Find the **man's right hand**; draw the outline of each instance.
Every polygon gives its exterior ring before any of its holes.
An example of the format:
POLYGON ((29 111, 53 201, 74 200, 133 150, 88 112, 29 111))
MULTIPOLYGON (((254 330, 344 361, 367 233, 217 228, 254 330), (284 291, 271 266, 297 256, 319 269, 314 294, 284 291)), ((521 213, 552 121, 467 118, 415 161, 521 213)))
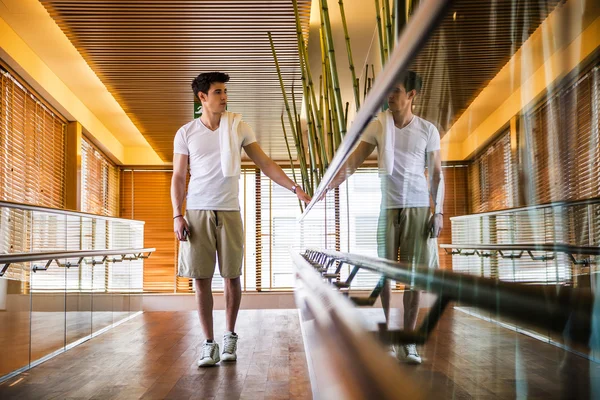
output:
POLYGON ((174 231, 178 240, 181 241, 187 241, 187 239, 189 235, 190 230, 186 220, 181 216, 179 216, 174 219, 174 231))

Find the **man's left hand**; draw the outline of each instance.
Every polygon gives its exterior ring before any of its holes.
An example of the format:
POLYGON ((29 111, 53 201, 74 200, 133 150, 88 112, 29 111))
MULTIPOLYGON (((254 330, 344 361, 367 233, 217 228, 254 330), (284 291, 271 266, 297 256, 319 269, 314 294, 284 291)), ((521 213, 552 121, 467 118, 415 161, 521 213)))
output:
POLYGON ((443 215, 441 214, 435 214, 431 217, 430 221, 430 225, 429 228, 430 236, 431 238, 435 238, 439 237, 440 234, 443 227, 443 215))

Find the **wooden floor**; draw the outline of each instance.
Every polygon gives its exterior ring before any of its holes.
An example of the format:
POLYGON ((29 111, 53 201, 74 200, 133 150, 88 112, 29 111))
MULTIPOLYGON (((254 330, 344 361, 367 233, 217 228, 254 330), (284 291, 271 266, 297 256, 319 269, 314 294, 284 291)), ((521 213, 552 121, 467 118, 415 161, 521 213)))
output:
MULTIPOLYGON (((1 399, 254 399, 308 399, 312 396, 297 310, 241 310, 237 330, 240 337, 237 363, 222 363, 219 367, 198 369, 195 364, 200 354, 201 336, 196 314, 192 312, 148 312, 125 323, 0 385, 1 399)), ((561 349, 450 308, 444 315, 428 344, 420 349, 424 364, 417 366, 401 365, 402 373, 409 375, 429 399, 507 399, 520 398, 537 399, 572 398, 585 399, 600 398, 594 386, 600 383, 600 365, 561 349)), ((360 309, 372 327, 383 318, 381 308, 360 309)), ((222 311, 215 311, 215 331, 219 340, 224 328, 224 315, 222 311)), ((392 310, 393 320, 399 321, 400 310, 392 310)), ((402 398, 402 388, 398 387, 398 398, 402 398)))
MULTIPOLYGON (((241 310, 236 329, 240 336, 237 363, 222 363, 217 367, 200 369, 195 365, 201 350, 201 337, 197 315, 193 312, 156 312, 146 313, 56 357, 0 385, 0 398, 5 399, 180 399, 308 399, 312 397, 297 310, 241 310)), ((215 310, 215 333, 220 343, 224 328, 224 312, 215 310)))
MULTIPOLYGON (((423 390, 426 398, 439 399, 600 399, 600 364, 552 345, 461 312, 450 307, 444 314, 431 337, 424 346, 418 346, 424 363, 418 366, 401 364, 402 373, 409 375, 423 390)), ((382 309, 362 308, 362 313, 374 331, 377 322, 384 322, 382 309)), ((395 308, 392 312, 391 328, 400 328, 401 312, 395 308)), ((426 315, 422 310, 418 318, 422 318, 426 315)), ((403 389, 399 388, 399 399, 403 389)))

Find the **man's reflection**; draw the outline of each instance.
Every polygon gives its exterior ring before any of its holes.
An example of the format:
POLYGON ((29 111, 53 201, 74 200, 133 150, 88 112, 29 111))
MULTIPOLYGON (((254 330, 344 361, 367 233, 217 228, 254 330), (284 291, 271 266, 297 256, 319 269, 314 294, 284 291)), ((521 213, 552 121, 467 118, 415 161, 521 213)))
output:
MULTIPOLYGON (((381 113, 368 126, 362 136, 362 140, 330 187, 337 186, 357 169, 373 151, 377 148, 380 175, 382 179, 382 202, 378 230, 378 252, 380 257, 400 261, 413 267, 419 266, 437 268, 439 264, 437 240, 443 225, 443 210, 444 188, 440 151, 440 134, 433 124, 413 114, 413 104, 422 87, 422 78, 414 72, 410 71, 401 76, 388 98, 389 109, 381 113), (429 172, 426 176, 426 166, 429 172)), ((403 295, 404 311, 404 329, 414 331, 418 313, 420 292, 409 285, 403 295)), ((422 363, 415 344, 396 346, 395 351, 399 360, 417 364, 422 363)), ((391 293, 389 282, 385 282, 381 295, 386 321, 389 320, 390 297, 391 293)))

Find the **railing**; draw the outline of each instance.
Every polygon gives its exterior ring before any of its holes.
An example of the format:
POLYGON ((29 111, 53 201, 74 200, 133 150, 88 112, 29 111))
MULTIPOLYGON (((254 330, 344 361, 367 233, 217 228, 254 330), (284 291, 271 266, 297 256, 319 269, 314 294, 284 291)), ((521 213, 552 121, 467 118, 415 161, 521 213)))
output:
MULTIPOLYGON (((72 211, 0 201, 0 254, 109 250, 136 249, 143 249, 144 237, 144 222, 72 211)), ((68 284, 77 289, 81 288, 96 291, 113 291, 118 290, 141 291, 143 280, 143 261, 139 258, 127 264, 127 271, 120 265, 94 264, 89 274, 71 274, 68 284)), ((56 272, 63 274, 53 268, 43 278, 31 279, 31 268, 26 264, 13 263, 2 272, 5 278, 28 282, 27 290, 54 290, 62 285, 61 278, 52 274, 56 272)))
POLYGON ((103 264, 107 262, 115 263, 116 262, 130 261, 148 258, 155 248, 145 248, 141 249, 102 250, 88 251, 54 252, 24 253, 20 253, 0 255, 0 276, 1 278, 12 263, 17 263, 41 261, 47 261, 44 267, 39 267, 33 263, 32 267, 32 271, 47 271, 51 264, 55 262, 57 266, 69 268, 72 267, 79 267, 84 263, 92 265, 103 264), (75 258, 76 262, 68 261, 75 258), (122 258, 116 258, 113 256, 119 256, 122 258), (95 259, 100 256, 100 260, 95 259), (61 260, 66 261, 61 264, 61 260))
MULTIPOLYGON (((412 268, 401 263, 378 258, 338 252, 324 249, 307 249, 304 257, 325 280, 333 280, 337 273, 329 269, 338 268, 341 263, 352 265, 355 270, 364 269, 380 274, 382 280, 390 279, 405 283, 437 295, 437 299, 429 314, 419 329, 414 332, 394 332, 387 334, 393 341, 411 343, 424 343, 449 302, 455 301, 482 309, 564 335, 568 340, 588 346, 591 333, 594 308, 594 296, 590 290, 544 285, 524 285, 445 271, 425 268, 412 268)), ((367 298, 350 298, 359 304, 373 304, 378 294, 377 289, 367 298)), ((343 288, 351 287, 351 280, 344 283, 343 288)))
POLYGON ((591 272, 597 263, 600 252, 600 197, 584 200, 555 202, 551 203, 454 217, 450 218, 452 227, 452 243, 440 246, 447 249, 454 248, 452 262, 454 271, 496 278, 502 280, 533 283, 585 285, 587 280, 577 278, 591 272), (521 250, 529 255, 528 259, 520 258, 521 250), (476 255, 481 257, 463 257, 467 255, 476 255), (574 257, 577 255, 589 257, 574 257))
POLYGON ((295 295, 300 314, 303 339, 306 350, 313 394, 313 398, 368 399, 397 399, 400 395, 412 399, 424 398, 424 391, 420 389, 410 377, 402 373, 399 366, 377 342, 372 334, 366 330, 361 322, 361 317, 350 301, 331 290, 307 260, 296 252, 291 252, 296 268, 297 281, 295 295))
POLYGON ((156 249, 144 247, 144 222, 0 201, 0 346, 3 350, 0 359, 0 381, 7 379, 110 329, 142 312, 142 293, 143 261, 156 249))
POLYGON ((465 244, 441 244, 440 247, 444 249, 448 254, 466 256, 476 255, 480 257, 487 258, 492 257, 497 255, 504 259, 509 259, 511 260, 520 259, 526 252, 533 261, 546 261, 555 259, 555 255, 534 255, 534 252, 553 253, 553 254, 560 253, 566 254, 574 264, 586 266, 597 263, 591 257, 577 259, 574 255, 585 255, 600 256, 600 247, 576 246, 561 243, 549 244, 545 243, 535 244, 465 244))

